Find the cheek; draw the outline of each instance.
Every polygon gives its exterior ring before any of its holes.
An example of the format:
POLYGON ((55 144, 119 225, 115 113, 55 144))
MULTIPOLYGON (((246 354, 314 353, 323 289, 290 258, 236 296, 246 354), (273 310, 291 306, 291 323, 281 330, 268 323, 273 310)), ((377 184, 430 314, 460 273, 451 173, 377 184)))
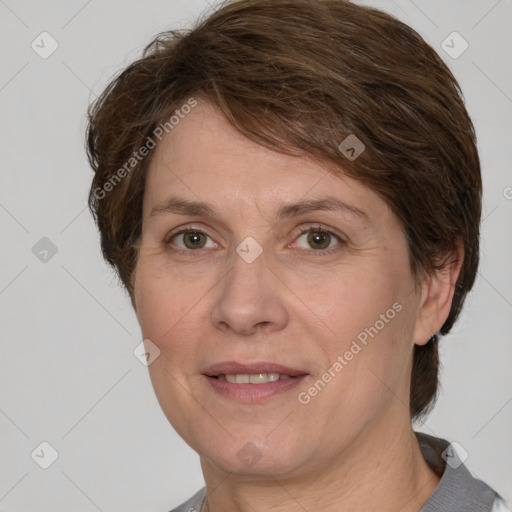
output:
POLYGON ((194 317, 195 310, 193 306, 197 301, 196 293, 192 293, 188 287, 172 276, 154 268, 139 266, 137 273, 134 290, 137 307, 137 316, 143 338, 151 340, 160 350, 160 354, 148 368, 154 392, 164 413, 172 425, 180 426, 180 414, 188 407, 187 400, 190 392, 183 392, 188 386, 186 378, 187 369, 190 365, 193 347, 190 338, 198 319, 194 317))
POLYGON ((393 273, 383 265, 381 269, 376 265, 371 272, 346 275, 341 278, 333 278, 328 288, 324 286, 316 298, 316 311, 320 311, 324 324, 329 327, 329 332, 323 337, 322 348, 330 365, 339 362, 337 375, 343 375, 332 388, 345 389, 352 389, 344 395, 361 403, 377 399, 386 388, 379 378, 391 388, 396 389, 401 386, 412 346, 410 341, 414 324, 414 297, 408 291, 410 276, 393 273), (339 357, 343 358, 340 364, 339 357))
POLYGON ((168 278, 148 269, 139 267, 135 283, 134 295, 137 307, 136 314, 143 338, 149 339, 158 346, 161 351, 165 351, 165 340, 172 336, 176 326, 184 317, 186 313, 186 306, 183 295, 173 292, 174 287, 168 278))
POLYGON ((335 274, 319 289, 315 292, 309 292, 310 304, 312 304, 315 312, 324 319, 325 324, 333 335, 334 345, 339 345, 339 340, 349 341, 359 338, 364 341, 365 336, 370 337, 368 331, 375 333, 375 323, 378 333, 388 331, 391 324, 396 323, 400 316, 393 308, 393 303, 401 301, 401 295, 399 287, 395 281, 389 278, 389 274, 374 268, 361 272, 335 274))
POLYGON ((155 266, 147 265, 139 267, 135 285, 135 296, 137 304, 137 317, 143 337, 152 341, 159 349, 162 357, 150 365, 149 369, 153 379, 158 371, 162 372, 164 367, 173 373, 187 374, 194 359, 194 354, 197 349, 197 341, 203 338, 199 332, 199 326, 204 326, 208 318, 202 301, 213 285, 204 276, 172 271, 155 266))

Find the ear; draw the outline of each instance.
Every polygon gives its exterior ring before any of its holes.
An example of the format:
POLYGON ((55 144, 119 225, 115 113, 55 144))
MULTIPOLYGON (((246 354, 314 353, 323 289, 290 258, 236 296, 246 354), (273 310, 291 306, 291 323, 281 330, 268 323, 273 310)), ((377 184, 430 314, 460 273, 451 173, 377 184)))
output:
POLYGON ((464 255, 462 244, 458 242, 456 250, 453 250, 444 268, 438 271, 433 275, 428 277, 422 282, 421 297, 418 305, 418 309, 414 332, 413 340, 416 345, 426 345, 433 334, 438 333, 449 315, 455 290, 456 283, 461 269, 464 255))

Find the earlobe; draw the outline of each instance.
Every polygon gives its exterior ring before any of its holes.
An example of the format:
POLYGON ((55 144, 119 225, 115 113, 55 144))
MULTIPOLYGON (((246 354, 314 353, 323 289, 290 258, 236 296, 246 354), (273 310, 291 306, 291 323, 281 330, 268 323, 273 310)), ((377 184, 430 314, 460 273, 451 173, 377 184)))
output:
POLYGON ((430 340, 432 335, 439 332, 446 320, 450 312, 457 282, 462 265, 464 252, 462 245, 458 244, 457 249, 453 251, 444 268, 437 271, 426 279, 422 284, 421 298, 418 307, 418 312, 413 339, 415 345, 426 345, 430 340))

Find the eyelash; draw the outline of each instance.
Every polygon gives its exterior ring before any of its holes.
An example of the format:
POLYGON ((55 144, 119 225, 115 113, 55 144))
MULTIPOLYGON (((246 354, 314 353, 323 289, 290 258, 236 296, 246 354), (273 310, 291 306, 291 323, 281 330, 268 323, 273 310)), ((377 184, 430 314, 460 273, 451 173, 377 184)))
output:
MULTIPOLYGON (((317 256, 322 256, 331 254, 340 251, 340 246, 344 246, 345 240, 340 235, 318 224, 309 226, 307 229, 303 229, 294 239, 298 239, 303 235, 310 232, 317 232, 334 236, 339 242, 334 248, 325 250, 317 249, 311 249, 311 252, 317 256)), ((179 235, 193 232, 194 233, 202 234, 210 238, 212 238, 205 231, 195 228, 192 226, 186 226, 179 231, 171 233, 164 241, 166 246, 171 245, 172 240, 179 235)), ((201 254, 210 250, 211 249, 189 249, 173 248, 172 250, 177 253, 189 255, 192 253, 196 253, 201 254)))

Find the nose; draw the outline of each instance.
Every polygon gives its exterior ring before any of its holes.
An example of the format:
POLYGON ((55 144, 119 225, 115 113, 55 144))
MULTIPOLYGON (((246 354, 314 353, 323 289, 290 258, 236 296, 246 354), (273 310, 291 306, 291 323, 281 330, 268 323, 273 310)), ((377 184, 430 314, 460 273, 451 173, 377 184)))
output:
POLYGON ((242 336, 249 336, 261 330, 266 334, 284 328, 288 320, 288 313, 283 302, 283 291, 285 287, 268 265, 265 251, 252 262, 245 261, 237 252, 233 255, 231 267, 218 287, 218 295, 211 313, 211 319, 215 327, 226 332, 231 331, 242 336))

